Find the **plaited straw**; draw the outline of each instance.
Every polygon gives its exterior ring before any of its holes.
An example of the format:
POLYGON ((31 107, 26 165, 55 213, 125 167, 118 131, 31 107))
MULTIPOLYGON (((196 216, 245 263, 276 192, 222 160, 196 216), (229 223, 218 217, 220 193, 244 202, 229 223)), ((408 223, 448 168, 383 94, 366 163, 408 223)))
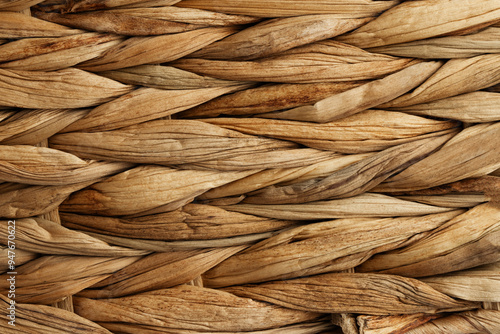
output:
POLYGON ((276 1, 136 0, 0 0, 0 299, 2 333, 51 333, 374 334, 497 333, 500 326, 500 122, 500 78, 499 57, 500 1, 432 0, 407 1, 367 0, 276 1), (9 324, 10 306, 15 302, 15 327, 9 324), (11 293, 11 276, 15 276, 15 297, 11 293))

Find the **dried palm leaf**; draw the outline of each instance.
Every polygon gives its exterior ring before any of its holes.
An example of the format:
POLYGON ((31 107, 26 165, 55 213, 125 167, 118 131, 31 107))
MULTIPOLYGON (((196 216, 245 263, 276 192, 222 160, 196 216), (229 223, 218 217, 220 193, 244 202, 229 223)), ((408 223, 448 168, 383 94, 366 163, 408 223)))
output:
POLYGON ((450 315, 446 317, 437 319, 424 324, 416 328, 410 330, 405 333, 409 334, 444 334, 451 333, 458 334, 491 333, 496 333, 500 327, 500 311, 479 309, 477 310, 464 312, 450 315))
POLYGON ((203 121, 230 129, 253 135, 270 137, 294 142, 314 148, 352 154, 365 153, 382 150, 394 146, 420 139, 424 136, 437 136, 442 135, 444 130, 450 130, 456 127, 458 123, 451 121, 439 121, 410 115, 403 113, 378 110, 368 110, 343 119, 323 124, 314 124, 302 122, 255 118, 220 118, 208 119, 203 121))
POLYGON ((168 66, 150 65, 142 65, 138 66, 110 71, 99 72, 100 75, 128 84, 135 85, 140 85, 153 88, 174 90, 211 88, 233 86, 238 86, 244 84, 243 82, 217 79, 205 76, 201 76, 193 73, 168 66))
POLYGON ((45 0, 0 0, 0 10, 3 11, 20 11, 24 10, 44 1, 45 0))
POLYGON ((373 316, 361 315, 357 317, 357 322, 359 326, 359 334, 379 334, 406 333, 407 331, 419 326, 434 319, 442 317, 442 314, 431 314, 418 313, 414 314, 379 316, 373 316))
POLYGON ((487 53, 500 53, 500 28, 494 27, 490 27, 477 33, 463 36, 448 36, 410 42, 401 44, 390 45, 369 49, 373 52, 383 53, 403 57, 428 58, 448 59, 453 58, 467 58, 476 56, 487 53))
POLYGON ((450 296, 464 300, 477 301, 500 302, 500 262, 495 263, 471 269, 438 276, 433 276, 419 279, 433 287, 433 288, 450 296))
POLYGON ((231 59, 250 60, 270 56, 274 54, 278 54, 289 49, 340 35, 359 27, 371 19, 339 19, 334 15, 323 14, 325 15, 310 15, 270 20, 265 21, 245 29, 221 40, 213 43, 192 54, 192 57, 214 59, 231 59))
POLYGON ((337 171, 325 178, 314 179, 286 186, 271 186, 255 192, 245 199, 245 203, 262 204, 280 204, 303 203, 327 199, 351 197, 369 191, 393 174, 400 172, 417 161, 421 160, 433 152, 448 140, 453 135, 444 135, 436 137, 418 140, 386 149, 358 162, 337 171))
POLYGON ((61 205, 61 211, 76 212, 87 214, 111 215, 126 215, 139 214, 143 215, 174 210, 190 201, 198 195, 214 187, 219 186, 246 176, 257 171, 226 172, 210 171, 178 170, 160 166, 148 165, 143 165, 113 176, 101 182, 94 184, 87 189, 73 194, 61 205))
POLYGON ((292 226, 297 223, 290 221, 285 221, 265 218, 228 211, 217 207, 199 204, 189 204, 174 211, 161 214, 132 218, 122 218, 80 215, 62 212, 61 217, 64 226, 73 229, 100 233, 128 238, 158 240, 207 240, 255 234, 273 231, 292 226))
POLYGON ((277 205, 263 204, 242 204, 223 206, 226 210, 272 218, 288 220, 309 220, 343 218, 374 217, 414 216, 452 211, 452 209, 438 207, 402 200, 396 198, 378 194, 365 193, 357 196, 341 199, 300 204, 277 205))
POLYGON ((411 114, 435 117, 459 120, 463 122, 476 123, 500 121, 500 94, 493 92, 476 91, 476 92, 469 93, 425 103, 403 107, 395 107, 394 110, 411 114))
POLYGON ((96 71, 105 71, 146 64, 157 64, 172 61, 178 59, 204 47, 235 32, 235 29, 231 27, 210 27, 179 33, 148 37, 132 37, 117 45, 111 48, 100 57, 83 63, 77 66, 85 70, 96 71))
MULTIPOLYGON (((83 233, 66 228, 57 223, 38 217, 30 218, 16 219, 16 247, 24 250, 42 254, 65 255, 108 256, 138 256, 148 254, 143 251, 111 246, 98 239, 89 236, 83 233)), ((0 232, 1 243, 8 244, 2 240, 7 240, 7 221, 0 221, 0 225, 4 227, 0 232)), ((16 263, 19 267, 18 260, 18 255, 16 249, 16 263)))
POLYGON ((164 90, 152 88, 141 88, 112 101, 101 105, 92 110, 87 116, 72 124, 62 132, 80 131, 84 130, 89 131, 103 131, 111 130, 152 120, 168 116, 202 103, 213 98, 239 89, 241 86, 233 87, 221 87, 187 90, 164 90))
POLYGON ((96 322, 106 327, 108 323, 121 323, 120 332, 131 333, 135 325, 142 325, 158 332, 169 332, 183 330, 188 330, 202 332, 227 332, 252 331, 276 328, 319 318, 319 314, 306 311, 298 311, 235 296, 227 292, 186 285, 182 285, 177 287, 138 294, 133 296, 111 299, 95 300, 79 297, 75 298, 75 312, 79 315, 96 322))
POLYGON ((82 118, 90 111, 83 109, 78 110, 74 109, 45 109, 31 110, 25 109, 23 110, 8 110, 0 111, 0 143, 10 145, 34 145, 50 137, 69 125, 82 118))
POLYGON ((473 207, 482 203, 487 202, 493 199, 491 196, 484 194, 446 194, 444 195, 435 196, 431 195, 412 195, 396 196, 399 198, 405 200, 437 206, 443 207, 458 208, 462 208, 473 207))
MULTIPOLYGON (((30 334, 46 333, 61 334, 71 333, 80 334, 94 333, 99 334, 111 334, 111 332, 91 321, 74 313, 54 307, 43 305, 23 304, 15 303, 15 326, 10 325, 7 320, 0 322, 0 327, 4 333, 9 334, 25 333, 30 334)), ((7 310, 11 305, 11 300, 0 294, 0 302, 3 310, 7 310)))
POLYGON ((398 276, 374 274, 341 273, 327 274, 289 280, 273 281, 260 284, 229 287, 222 289, 240 296, 265 301, 288 308, 299 310, 328 313, 358 313, 376 315, 395 314, 430 313, 447 312, 473 309, 477 307, 477 303, 455 300, 433 289, 429 286, 417 280, 398 276), (356 298, 352 297, 356 290, 356 298))
POLYGON ((248 249, 227 259, 203 275, 204 285, 211 287, 218 287, 300 277, 335 271, 340 271, 354 267, 353 262, 362 262, 373 254, 397 248, 409 242, 414 242, 463 212, 461 209, 445 213, 415 217, 409 217, 378 219, 363 218, 353 219, 342 219, 326 222, 306 225, 287 230, 260 242, 248 249))
POLYGON ((179 165, 179 168, 218 170, 224 171, 241 170, 254 170, 282 168, 295 168, 306 167, 310 165, 330 160, 338 155, 331 152, 327 152, 319 150, 304 148, 292 149, 276 149, 265 152, 256 152, 223 159, 204 161, 179 165))
POLYGON ((101 104, 107 102, 113 98, 127 93, 131 91, 133 87, 122 84, 113 80, 73 68, 70 68, 52 72, 11 70, 0 69, 0 106, 27 108, 45 108, 49 109, 82 108, 101 104))
MULTIPOLYGON (((15 248, 15 263, 18 267, 38 257, 39 254, 29 251, 23 250, 19 248, 15 248)), ((9 260, 8 256, 11 255, 12 257, 12 250, 6 246, 0 245, 0 259, 2 260, 0 264, 0 273, 4 273, 10 271, 10 268, 8 264, 8 260, 9 260)))
MULTIPOLYGON (((66 297, 84 289, 107 277, 114 272, 123 268, 138 260, 141 257, 99 257, 77 256, 44 256, 16 268, 16 302, 21 302, 43 304, 53 303, 61 300, 66 297)), ((1 275, 0 290, 4 295, 8 291, 10 283, 5 279, 10 277, 8 274, 1 275)))
POLYGON ((199 8, 227 13, 249 15, 261 17, 280 17, 304 15, 319 14, 334 14, 341 18, 355 18, 376 16, 380 12, 388 9, 397 4, 397 1, 374 1, 352 0, 348 1, 342 0, 324 0, 312 2, 307 2, 295 0, 269 0, 267 1, 255 0, 251 2, 240 2, 236 3, 230 0, 220 0, 215 3, 209 0, 184 0, 176 6, 191 8, 199 8))
POLYGON ((452 5, 449 0, 423 0, 418 2, 406 1, 390 9, 371 22, 358 29, 352 33, 338 39, 342 41, 363 48, 367 48, 420 40, 474 28, 478 26, 491 25, 500 19, 500 9, 495 1, 485 2, 471 2, 467 0, 455 0, 452 5))
MULTIPOLYGON (((489 201, 498 202, 499 198, 498 194, 500 194, 500 178, 494 176, 490 175, 477 178, 471 178, 451 183, 436 187, 414 191, 394 193, 400 198, 407 196, 413 197, 418 201, 422 198, 426 197, 427 198, 433 197, 434 198, 441 197, 445 198, 449 196, 454 196, 456 197, 461 196, 472 199, 475 197, 479 200, 482 196, 489 201)), ((426 202, 426 199, 421 202, 426 202)))
POLYGON ((144 1, 138 0, 81 0, 76 2, 70 2, 67 6, 67 11, 72 12, 88 11, 95 10, 112 8, 119 7, 132 8, 141 7, 145 7, 168 6, 173 5, 179 2, 181 0, 148 0, 144 1))
POLYGON ((31 37, 60 37, 84 33, 82 30, 71 29, 67 27, 35 18, 21 13, 4 11, 0 11, 0 38, 13 39, 31 37))
POLYGON ((332 41, 324 41, 286 51, 277 56, 265 58, 253 61, 231 61, 196 59, 183 59, 176 61, 172 65, 179 68, 201 74, 228 80, 297 83, 317 83, 364 80, 378 78, 400 70, 414 63, 411 59, 399 58, 367 52, 356 47, 332 41))
POLYGON ((490 55, 483 55, 471 58, 457 59, 450 60, 428 79, 412 92, 401 96, 393 101, 379 105, 380 108, 396 108, 405 107, 417 104, 421 104, 483 89, 496 84, 500 82, 500 72, 497 65, 500 60, 500 54, 494 54, 490 55))
POLYGON ((200 240, 163 241, 110 236, 105 234, 100 234, 92 232, 86 232, 86 234, 99 239, 110 244, 125 247, 152 252, 174 252, 190 250, 195 250, 213 248, 222 248, 240 246, 247 246, 255 243, 259 241, 270 237, 274 235, 274 232, 269 232, 252 234, 218 239, 200 240))
POLYGON ((376 80, 326 98, 312 105, 307 106, 303 106, 288 110, 274 113, 266 114, 267 117, 294 120, 306 121, 324 123, 350 116, 360 112, 392 100, 418 86, 437 71, 443 65, 439 62, 423 62, 415 64, 382 79, 376 80))
POLYGON ((93 11, 84 13, 70 14, 65 14, 36 12, 34 13, 37 18, 62 25, 91 31, 106 32, 120 35, 137 36, 148 36, 169 34, 185 32, 201 28, 205 26, 162 20, 150 18, 133 16, 105 11, 93 11))
MULTIPOLYGON (((6 66, 5 62, 15 63, 15 61, 41 55, 46 54, 53 54, 54 52, 66 50, 73 48, 84 47, 88 48, 92 46, 122 39, 118 36, 106 34, 90 33, 83 33, 81 34, 51 38, 26 38, 10 42, 0 47, 0 62, 4 62, 4 64, 0 64, 1 68, 6 66)), ((52 59, 52 61, 56 61, 59 59, 52 59)), ((73 65, 78 63, 76 61, 73 65)))
MULTIPOLYGON (((315 103, 329 96, 340 93, 358 86, 364 82, 333 82, 331 83, 293 84, 265 85, 260 87, 248 89, 238 92, 216 98, 203 104, 180 113, 179 116, 183 118, 215 117, 221 114, 230 115, 249 115, 258 114, 315 103)), ((117 77, 107 76, 116 80, 120 81, 117 77)))
POLYGON ((400 250, 376 255, 360 266, 358 270, 366 272, 378 272, 401 275, 412 277, 423 277, 466 269, 481 265, 500 261, 499 245, 500 227, 500 209, 493 203, 482 204, 451 220, 426 237, 400 250))
POLYGON ((165 6, 161 7, 143 7, 124 9, 119 8, 106 11, 112 13, 123 14, 133 16, 150 18, 160 20, 164 20, 187 23, 196 25, 217 26, 246 25, 258 22, 260 19, 255 17, 242 15, 230 15, 222 13, 198 9, 185 8, 181 8, 174 6, 165 6))
POLYGON ((17 60, 6 63, 0 65, 1 68, 18 70, 41 71, 51 71, 63 69, 76 65, 87 60, 101 56, 106 51, 110 48, 120 43, 119 39, 112 41, 90 46, 79 46, 64 50, 56 51, 49 53, 31 57, 25 59, 17 60))
POLYGON ((112 131, 94 132, 75 132, 60 134, 51 138, 51 146, 60 150, 70 152, 84 158, 170 165, 175 164, 196 164, 204 166, 204 162, 213 162, 214 169, 227 170, 241 170, 279 167, 282 163, 284 168, 288 164, 293 167, 326 160, 331 157, 332 153, 309 149, 297 149, 293 143, 267 138, 261 138, 224 129, 217 126, 193 120, 156 120, 112 131), (218 167, 225 164, 229 168, 218 167))
POLYGON ((113 298, 172 287, 189 282, 225 259, 245 248, 245 246, 237 246, 239 247, 208 249, 165 253, 155 253, 143 258, 124 268, 116 272, 106 279, 99 282, 93 286, 80 292, 78 296, 89 298, 113 298))
POLYGON ((284 185, 291 184, 321 177, 326 177, 332 173, 354 163, 362 160, 373 154, 350 154, 352 155, 335 156, 323 162, 317 163, 307 166, 292 168, 277 168, 264 170, 241 179, 216 188, 212 189, 198 197, 200 199, 210 199, 241 195, 269 186, 276 184, 284 185))
POLYGON ((409 191, 434 187, 468 178, 484 176, 494 171, 500 167, 500 150, 498 150, 500 143, 500 123, 483 123, 465 129, 448 142, 437 152, 407 168, 399 174, 395 175, 388 179, 381 185, 376 187, 375 191, 409 191))
POLYGON ((70 194, 95 182, 95 180, 90 182, 67 185, 59 186, 32 186, 15 183, 0 183, 0 217, 11 218, 24 218, 48 213, 58 207, 70 194))
MULTIPOLYGON (((284 332, 292 334, 315 334, 319 333, 328 334, 343 334, 340 330, 327 321, 321 322, 306 322, 298 324, 263 330, 238 332, 232 331, 231 334, 280 334, 284 332)), ((188 334, 194 334, 205 333, 200 330, 188 330, 174 329, 176 330, 155 327, 155 326, 129 324, 113 323, 106 323, 105 326, 111 331, 125 333, 132 333, 155 334, 162 330, 167 333, 188 334)), ((224 334, 229 332, 215 332, 211 331, 206 333, 217 334, 224 334)))
POLYGON ((71 184, 89 182, 98 180, 103 177, 118 173, 127 170, 134 165, 120 162, 115 163, 92 161, 85 161, 71 154, 50 148, 42 147, 36 147, 25 145, 18 145, 12 146, 0 145, 0 180, 8 182, 13 182, 30 184, 35 185, 58 185, 62 186, 71 184))

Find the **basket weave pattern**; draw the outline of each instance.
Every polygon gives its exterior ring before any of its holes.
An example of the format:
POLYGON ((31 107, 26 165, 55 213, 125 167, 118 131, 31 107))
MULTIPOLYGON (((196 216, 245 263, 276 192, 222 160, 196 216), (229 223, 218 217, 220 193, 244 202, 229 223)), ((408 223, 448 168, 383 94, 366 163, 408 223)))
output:
POLYGON ((0 216, 2 333, 328 333, 367 334, 500 333, 500 1, 438 0, 395 1, 391 0, 252 1, 218 0, 86 0, 72 1, 0 0, 0 216))

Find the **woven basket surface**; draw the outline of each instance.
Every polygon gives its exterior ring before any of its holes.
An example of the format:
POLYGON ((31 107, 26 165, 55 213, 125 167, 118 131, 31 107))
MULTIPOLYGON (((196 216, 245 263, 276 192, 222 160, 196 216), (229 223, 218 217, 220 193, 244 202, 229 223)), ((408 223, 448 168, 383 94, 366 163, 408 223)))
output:
POLYGON ((1 333, 252 333, 439 334, 500 333, 500 0, 317 0, 146 0, 0 0, 0 275, 1 333))

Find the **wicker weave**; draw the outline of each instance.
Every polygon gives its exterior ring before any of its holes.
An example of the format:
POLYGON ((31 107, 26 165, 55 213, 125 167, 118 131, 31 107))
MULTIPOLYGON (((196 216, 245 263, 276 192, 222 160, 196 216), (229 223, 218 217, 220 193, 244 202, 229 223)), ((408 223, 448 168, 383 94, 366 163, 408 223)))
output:
POLYGON ((309 1, 287 0, 78 0, 0 0, 0 213, 2 333, 254 333, 437 334, 500 333, 500 0, 438 0, 331 0, 309 1))

